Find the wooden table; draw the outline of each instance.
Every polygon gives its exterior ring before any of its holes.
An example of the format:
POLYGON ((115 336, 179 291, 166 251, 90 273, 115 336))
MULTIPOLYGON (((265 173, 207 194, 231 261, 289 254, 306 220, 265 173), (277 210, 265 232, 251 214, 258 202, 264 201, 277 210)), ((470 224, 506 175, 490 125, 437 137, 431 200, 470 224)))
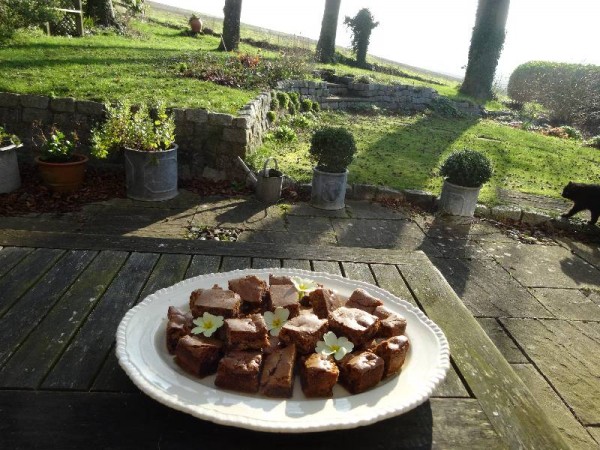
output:
POLYGON ((0 336, 0 449, 30 448, 201 448, 224 449, 241 448, 341 448, 533 448, 548 449, 567 448, 533 397, 425 254, 373 249, 258 245, 12 231, 0 231, 0 336), (182 279, 205 273, 251 267, 258 268, 283 266, 334 273, 375 284, 418 306, 443 329, 450 343, 453 369, 429 401, 404 415, 361 428, 333 432, 301 434, 271 434, 220 426, 171 410, 141 394, 119 368, 114 352, 114 331, 125 312, 146 295, 182 279))

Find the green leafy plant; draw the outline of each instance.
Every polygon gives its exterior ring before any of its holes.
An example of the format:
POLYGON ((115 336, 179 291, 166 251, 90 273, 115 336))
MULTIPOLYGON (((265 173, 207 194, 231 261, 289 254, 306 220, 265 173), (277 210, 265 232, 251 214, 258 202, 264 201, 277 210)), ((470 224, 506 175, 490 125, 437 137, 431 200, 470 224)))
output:
POLYGON ((309 150, 309 154, 312 161, 316 163, 317 169, 327 172, 336 173, 340 173, 345 171, 352 161, 356 152, 356 145, 353 135, 347 130, 343 128, 326 127, 316 131, 311 138, 311 145, 309 150))
POLYGON ((301 111, 303 112, 307 112, 312 110, 313 102, 311 99, 306 98, 301 101, 301 111))
POLYGON ((165 105, 160 101, 152 112, 147 105, 141 105, 135 110, 128 101, 121 101, 115 106, 106 105, 106 121, 101 125, 93 130, 91 138, 92 144, 91 154, 98 158, 106 158, 109 153, 127 148, 136 150, 152 152, 170 150, 175 142, 175 124, 172 115, 167 114, 165 105))
POLYGON ((290 99, 287 93, 283 92, 277 92, 276 96, 280 107, 284 109, 288 109, 290 103, 290 99))
POLYGON ((271 111, 275 111, 279 109, 280 106, 278 97, 276 96, 278 95, 273 95, 270 104, 270 109, 271 111))
POLYGON ((293 142, 297 140, 297 136, 295 131, 290 127, 286 125, 281 125, 275 129, 272 133, 272 137, 276 140, 283 143, 289 142, 293 142))
POLYGON ((581 140, 582 138, 581 132, 575 128, 571 126, 563 126, 562 128, 563 130, 570 139, 581 140))
POLYGON ((319 103, 315 101, 314 103, 313 101, 312 110, 313 112, 317 113, 319 112, 321 108, 319 103))
POLYGON ((364 75, 360 76, 356 79, 355 80, 356 83, 360 83, 367 84, 373 83, 373 79, 367 75, 364 75))
POLYGON ((592 147, 595 148, 600 149, 600 135, 598 135, 591 138, 586 141, 586 146, 592 147))
POLYGON ((4 147, 12 145, 16 145, 17 146, 21 144, 21 140, 15 135, 8 132, 1 126, 0 127, 0 147, 4 147))
POLYGON ((294 105, 297 111, 298 110, 299 110, 301 106, 299 93, 295 92, 289 92, 288 95, 290 99, 290 103, 294 105))
POLYGON ((490 179, 493 173, 492 165, 489 159, 481 153, 474 150, 466 149, 453 152, 442 164, 440 168, 440 175, 446 178, 447 181, 453 184, 465 187, 479 187, 490 179))
POLYGON ((297 112, 297 108, 295 104, 291 102, 290 103, 288 106, 288 113, 291 115, 295 115, 297 112))
POLYGON ((363 8, 352 18, 348 16, 345 17, 344 24, 351 30, 352 36, 352 49, 356 57, 357 64, 361 67, 366 66, 366 57, 372 30, 379 25, 379 22, 375 22, 371 13, 368 8, 363 8))
POLYGON ((276 121, 277 117, 276 113, 273 111, 268 111, 267 114, 267 119, 272 123, 276 121))
POLYGON ((42 129, 38 122, 33 125, 33 134, 32 141, 35 147, 38 148, 40 160, 51 163, 60 163, 71 162, 74 158, 74 153, 79 140, 77 135, 74 131, 69 136, 55 125, 52 126, 47 133, 42 129))
POLYGON ((297 128, 304 129, 310 128, 313 123, 313 122, 310 118, 305 115, 297 115, 293 117, 292 117, 290 121, 289 121, 292 126, 297 128))

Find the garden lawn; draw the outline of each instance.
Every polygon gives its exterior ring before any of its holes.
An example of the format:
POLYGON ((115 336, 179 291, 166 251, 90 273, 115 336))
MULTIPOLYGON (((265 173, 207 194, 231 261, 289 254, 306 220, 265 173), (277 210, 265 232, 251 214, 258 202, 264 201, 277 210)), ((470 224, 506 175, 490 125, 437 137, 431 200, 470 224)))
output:
POLYGON ((267 141, 249 160, 257 168, 266 156, 275 156, 284 172, 302 182, 310 182, 312 175, 310 162, 308 158, 311 130, 321 126, 344 126, 354 134, 358 150, 356 158, 350 167, 349 182, 382 185, 398 189, 410 188, 427 190, 439 194, 442 181, 437 174, 440 163, 452 150, 470 148, 482 151, 492 160, 494 167, 493 179, 482 188, 480 200, 487 204, 498 204, 498 188, 559 198, 563 187, 570 181, 596 183, 600 182, 600 150, 581 146, 580 142, 550 137, 517 129, 488 120, 462 119, 451 119, 426 115, 409 117, 377 115, 373 116, 338 113, 321 113, 317 121, 308 129, 298 130, 298 140, 292 143, 281 143, 274 140, 267 141))

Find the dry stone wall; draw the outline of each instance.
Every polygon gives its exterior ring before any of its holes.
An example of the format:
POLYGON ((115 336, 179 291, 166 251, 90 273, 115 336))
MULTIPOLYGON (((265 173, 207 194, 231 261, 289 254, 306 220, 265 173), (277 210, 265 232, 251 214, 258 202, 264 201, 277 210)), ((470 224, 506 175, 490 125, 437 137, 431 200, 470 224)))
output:
MULTIPOLYGON (((262 137, 270 125, 266 115, 270 107, 271 95, 267 92, 262 94, 241 108, 236 115, 216 113, 201 109, 173 108, 173 112, 176 125, 176 134, 179 147, 178 157, 180 177, 185 178, 202 176, 208 166, 210 173, 220 174, 224 177, 233 177, 240 174, 238 168, 233 162, 237 156, 244 157, 256 149, 262 142, 262 137)), ((0 125, 5 126, 7 130, 19 136, 25 143, 25 151, 20 152, 20 158, 32 160, 33 150, 31 144, 32 126, 35 121, 47 126, 55 124, 64 131, 77 131, 83 145, 82 151, 86 154, 91 129, 104 119, 105 109, 103 104, 90 101, 82 101, 71 98, 52 98, 44 96, 7 93, 0 93, 0 125)))

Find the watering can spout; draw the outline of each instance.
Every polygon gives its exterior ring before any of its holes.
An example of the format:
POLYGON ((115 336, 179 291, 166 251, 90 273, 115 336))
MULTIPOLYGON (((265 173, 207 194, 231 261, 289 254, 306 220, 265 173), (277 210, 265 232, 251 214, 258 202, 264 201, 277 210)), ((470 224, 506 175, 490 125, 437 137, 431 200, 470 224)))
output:
POLYGON ((249 180, 252 185, 252 186, 256 187, 257 182, 257 178, 251 170, 239 156, 237 156, 237 161, 239 165, 243 168, 247 175, 247 180, 249 180))

